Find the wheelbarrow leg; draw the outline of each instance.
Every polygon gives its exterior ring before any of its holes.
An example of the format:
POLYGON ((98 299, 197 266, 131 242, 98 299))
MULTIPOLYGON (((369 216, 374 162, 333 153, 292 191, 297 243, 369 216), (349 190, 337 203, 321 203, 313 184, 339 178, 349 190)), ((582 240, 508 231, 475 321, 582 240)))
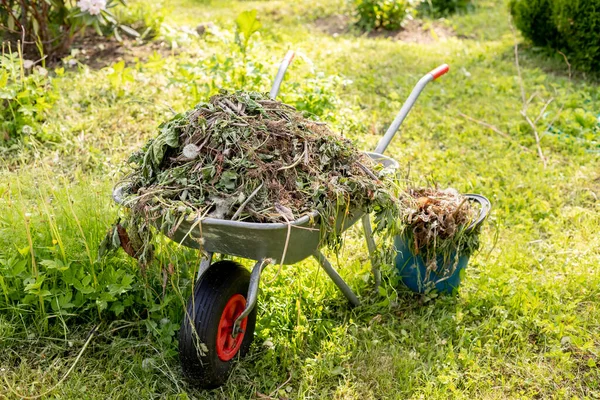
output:
POLYGON ((381 283, 381 274, 378 263, 375 258, 376 246, 373 236, 369 215, 365 214, 362 218, 362 222, 366 240, 371 263, 372 268, 372 272, 374 276, 375 282, 375 292, 377 293, 379 287, 381 283))
POLYGON ((200 264, 199 270, 198 271, 196 280, 199 280, 202 275, 209 268, 212 262, 213 255, 212 251, 205 254, 206 255, 203 254, 200 264))
POLYGON ((246 305, 244 310, 237 318, 234 323, 232 334, 233 338, 234 337, 241 332, 240 327, 242 321, 251 313, 257 302, 258 290, 260 279, 261 274, 263 270, 266 266, 273 261, 270 259, 260 259, 254 266, 252 270, 250 280, 247 297, 246 298, 246 305))
POLYGON ((355 294, 347 284, 341 277, 333 267, 322 253, 317 249, 313 255, 317 260, 325 271, 353 306, 356 306, 360 305, 360 301, 355 294))

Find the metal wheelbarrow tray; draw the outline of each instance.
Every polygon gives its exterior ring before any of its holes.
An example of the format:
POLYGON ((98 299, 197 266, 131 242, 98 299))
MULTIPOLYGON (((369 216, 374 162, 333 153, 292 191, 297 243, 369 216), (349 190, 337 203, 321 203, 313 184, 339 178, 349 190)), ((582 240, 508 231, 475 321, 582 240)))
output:
MULTIPOLYGON (((252 341, 256 318, 256 304, 261 273, 266 266, 272 263, 293 264, 313 256, 352 305, 360 305, 360 300, 320 251, 321 241, 320 216, 317 210, 288 223, 257 223, 207 218, 201 220, 183 221, 170 236, 168 229, 163 227, 163 233, 181 245, 202 250, 203 254, 193 294, 187 304, 179 335, 179 353, 183 371, 195 384, 207 388, 219 386, 227 380, 236 356, 242 356, 247 352, 252 341), (255 260, 251 273, 240 264, 227 260, 211 263, 215 253, 255 260)), ((421 78, 374 151, 364 153, 372 159, 387 168, 398 169, 398 162, 382 154, 385 150, 426 85, 448 71, 448 65, 442 65, 421 78)), ((368 214, 357 207, 349 210, 340 209, 335 220, 335 231, 340 234, 361 219, 370 256, 376 287, 380 284, 381 276, 374 258, 376 247, 368 214)), ((275 99, 287 68, 295 55, 290 50, 281 64, 270 94, 275 99)), ((120 204, 124 204, 124 186, 119 186, 113 192, 113 199, 120 204)), ((160 217, 154 224, 160 228, 160 217)))

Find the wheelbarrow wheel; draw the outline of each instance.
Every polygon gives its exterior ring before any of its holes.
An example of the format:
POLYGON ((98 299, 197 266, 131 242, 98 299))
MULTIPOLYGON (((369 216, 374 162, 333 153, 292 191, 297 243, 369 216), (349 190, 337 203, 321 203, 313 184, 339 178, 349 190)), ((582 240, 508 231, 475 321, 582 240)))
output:
POLYGON ((242 332, 233 337, 232 332, 234 322, 244 309, 246 304, 246 297, 250 279, 250 272, 237 263, 230 261, 220 261, 211 265, 196 284, 195 290, 187 305, 179 336, 179 352, 181 365, 185 376, 195 385, 205 388, 214 388, 226 382, 236 359, 246 354, 252 342, 256 320, 256 306, 241 324, 242 332))

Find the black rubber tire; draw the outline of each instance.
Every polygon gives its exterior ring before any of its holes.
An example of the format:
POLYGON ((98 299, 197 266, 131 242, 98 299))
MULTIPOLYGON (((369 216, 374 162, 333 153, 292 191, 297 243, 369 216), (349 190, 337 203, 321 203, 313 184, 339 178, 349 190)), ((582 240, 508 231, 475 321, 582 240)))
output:
POLYGON ((256 306, 249 315, 241 347, 236 356, 230 360, 225 362, 218 357, 216 347, 216 340, 219 322, 223 311, 227 303, 232 296, 240 294, 246 298, 250 279, 250 272, 236 262, 226 260, 213 263, 196 284, 193 300, 189 299, 179 334, 179 353, 181 365, 185 376, 192 384, 204 388, 212 388, 217 387, 225 383, 237 358, 245 355, 249 349, 253 339, 256 321, 256 306), (190 318, 194 318, 195 333, 190 323, 190 318))

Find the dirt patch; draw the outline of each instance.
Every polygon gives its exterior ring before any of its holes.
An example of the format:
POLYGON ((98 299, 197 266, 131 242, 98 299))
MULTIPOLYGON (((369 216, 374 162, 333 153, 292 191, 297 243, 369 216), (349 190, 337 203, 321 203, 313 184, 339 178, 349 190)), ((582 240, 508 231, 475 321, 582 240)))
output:
POLYGON ((411 20, 400 31, 376 31, 369 34, 370 37, 389 37, 393 39, 409 43, 429 44, 444 40, 455 35, 454 31, 450 27, 434 22, 424 22, 420 20, 411 20))
POLYGON ((335 14, 329 16, 316 19, 314 23, 315 27, 320 31, 334 36, 341 34, 350 32, 352 27, 351 24, 351 19, 349 16, 340 14, 335 14))
MULTIPOLYGON (((169 55, 179 53, 172 51, 168 43, 160 41, 155 41, 141 42, 126 38, 121 42, 117 41, 114 37, 103 37, 93 34, 86 34, 85 36, 76 38, 70 49, 70 54, 73 58, 72 65, 76 65, 76 62, 88 65, 91 69, 100 69, 122 60, 129 64, 136 62, 136 59, 143 62, 148 60, 155 52, 164 57, 169 55)), ((34 45, 27 43, 22 50, 24 59, 33 61, 41 59, 37 49, 34 45)), ((45 59, 46 66, 52 68, 62 66, 65 57, 54 57, 45 59)), ((12 49, 16 49, 18 37, 8 36, 4 40, 10 42, 12 49)))
MULTIPOLYGON (((429 44, 444 40, 450 37, 455 37, 456 35, 452 28, 435 21, 409 20, 402 29, 393 31, 378 30, 367 33, 362 33, 362 35, 372 38, 382 37, 409 43, 429 44)), ((351 18, 345 15, 336 14, 326 17, 317 19, 314 23, 315 27, 320 31, 331 35, 335 37, 341 34, 352 33, 361 34, 352 27, 351 18)))
POLYGON ((118 42, 116 39, 96 36, 87 36, 76 41, 71 48, 71 53, 74 59, 81 63, 88 65, 91 69, 100 69, 122 60, 127 64, 136 62, 138 60, 143 62, 148 60, 155 52, 164 57, 172 54, 172 50, 167 43, 159 41, 153 41, 142 43, 126 39, 122 42, 118 42))

